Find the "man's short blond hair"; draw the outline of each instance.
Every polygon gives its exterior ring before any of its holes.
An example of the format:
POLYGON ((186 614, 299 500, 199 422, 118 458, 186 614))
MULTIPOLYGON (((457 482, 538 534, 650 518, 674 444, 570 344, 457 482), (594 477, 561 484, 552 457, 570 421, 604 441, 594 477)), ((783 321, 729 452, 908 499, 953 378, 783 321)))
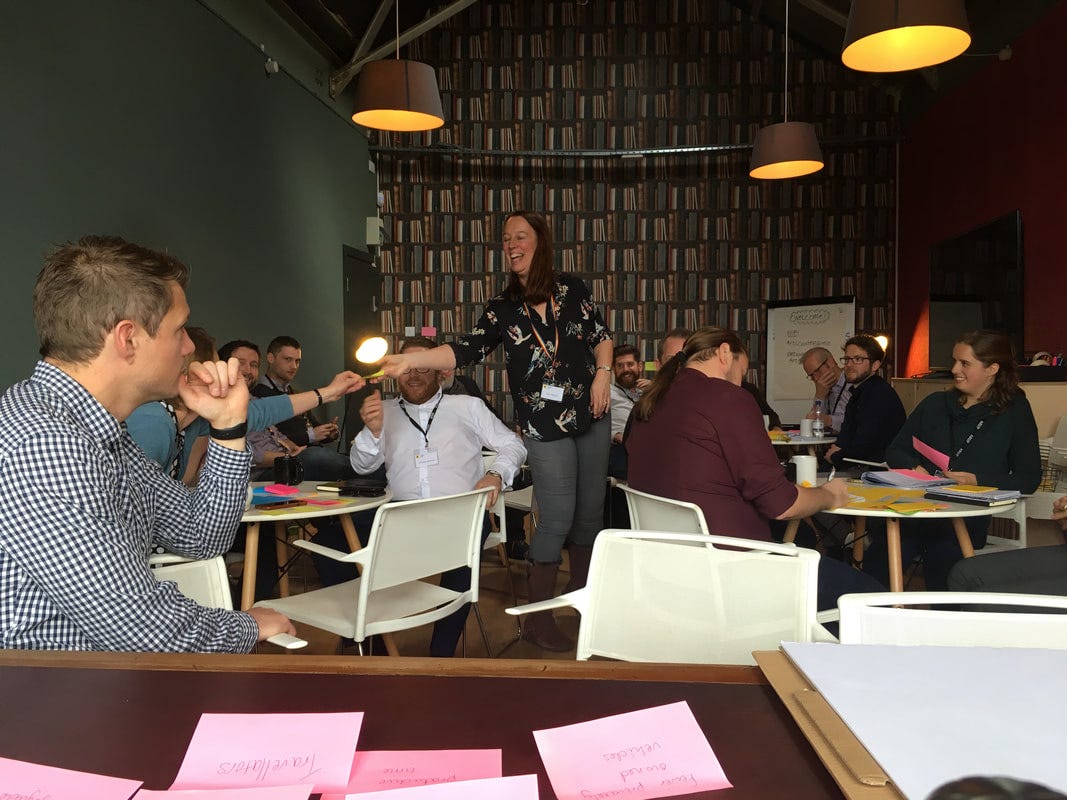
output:
POLYGON ((68 363, 88 363, 101 352, 107 334, 123 319, 138 323, 153 337, 173 303, 173 284, 184 288, 188 281, 188 269, 175 257, 111 236, 86 236, 76 242, 61 245, 49 253, 34 287, 33 308, 41 355, 68 363))

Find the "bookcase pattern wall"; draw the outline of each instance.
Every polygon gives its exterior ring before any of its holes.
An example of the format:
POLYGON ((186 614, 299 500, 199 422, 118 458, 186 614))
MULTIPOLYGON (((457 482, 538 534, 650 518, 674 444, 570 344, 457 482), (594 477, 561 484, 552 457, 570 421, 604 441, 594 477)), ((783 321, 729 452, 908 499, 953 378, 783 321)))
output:
MULTIPOLYGON (((736 329, 750 348, 753 379, 762 384, 766 301, 856 295, 858 329, 889 331, 893 318, 895 116, 888 97, 864 77, 791 43, 790 118, 815 122, 827 167, 813 177, 760 183, 747 177, 748 147, 760 126, 781 120, 783 36, 727 2, 672 0, 483 0, 411 46, 408 56, 436 65, 445 111, 446 127, 427 134, 371 134, 384 201, 386 241, 381 253, 383 330, 401 338, 406 327, 435 326, 442 340, 472 327, 485 301, 504 288, 506 269, 499 241, 505 213, 523 208, 545 211, 554 226, 557 268, 584 277, 619 343, 636 343, 650 361, 663 331, 712 323, 736 329), (559 157, 560 150, 625 151, 719 145, 714 151, 664 157, 559 157), (463 148, 459 154, 429 153, 429 146, 463 148)), ((471 370, 507 419, 512 417, 501 357, 471 370)))

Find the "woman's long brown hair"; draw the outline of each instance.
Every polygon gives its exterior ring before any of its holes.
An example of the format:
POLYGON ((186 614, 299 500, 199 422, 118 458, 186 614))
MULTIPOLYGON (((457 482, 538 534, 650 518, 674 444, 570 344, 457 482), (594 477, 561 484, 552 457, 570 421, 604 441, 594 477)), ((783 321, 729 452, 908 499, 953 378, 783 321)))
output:
POLYGON ((507 215, 504 222, 514 217, 523 217, 537 235, 537 245, 531 263, 525 287, 521 284, 517 275, 513 272, 505 292, 511 300, 520 300, 535 305, 547 301, 552 297, 555 280, 554 270, 552 265, 554 248, 551 228, 545 216, 539 212, 527 211, 516 211, 507 215))

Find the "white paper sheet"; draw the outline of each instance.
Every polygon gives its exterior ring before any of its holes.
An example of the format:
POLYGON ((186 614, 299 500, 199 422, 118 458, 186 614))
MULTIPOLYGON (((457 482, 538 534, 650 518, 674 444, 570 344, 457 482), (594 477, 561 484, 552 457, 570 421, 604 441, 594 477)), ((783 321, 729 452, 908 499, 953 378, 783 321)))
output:
POLYGON ((1035 781, 1067 793, 1067 757, 1063 756, 1067 733, 1067 651, 1002 648, 813 644, 783 643, 786 653, 876 759, 907 799, 921 800, 943 783, 968 775, 1000 775, 1035 781))

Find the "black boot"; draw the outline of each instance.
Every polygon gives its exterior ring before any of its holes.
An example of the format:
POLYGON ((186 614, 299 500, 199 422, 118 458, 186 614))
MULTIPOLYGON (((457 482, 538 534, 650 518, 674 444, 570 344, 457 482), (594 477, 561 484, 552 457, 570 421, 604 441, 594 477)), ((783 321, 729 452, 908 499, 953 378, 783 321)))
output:
POLYGON ((571 592, 586 586, 592 552, 592 547, 568 544, 570 578, 563 593, 571 592))
MULTIPOLYGON (((543 649, 555 652, 563 652, 574 648, 575 644, 558 629, 551 610, 525 615, 522 638, 537 645, 543 649)), ((555 587, 559 564, 531 563, 528 568, 528 580, 529 598, 532 603, 550 599, 555 596, 555 587)))

